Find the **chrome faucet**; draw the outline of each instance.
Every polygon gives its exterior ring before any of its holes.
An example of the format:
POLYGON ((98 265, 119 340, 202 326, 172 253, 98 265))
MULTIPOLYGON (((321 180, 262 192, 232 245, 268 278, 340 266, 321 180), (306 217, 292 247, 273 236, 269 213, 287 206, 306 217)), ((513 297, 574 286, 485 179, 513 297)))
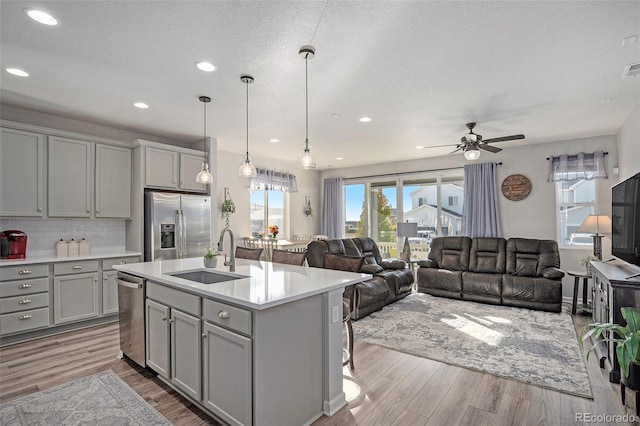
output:
POLYGON ((223 251, 223 245, 225 232, 228 232, 230 236, 230 256, 228 261, 226 254, 225 257, 224 266, 230 266, 229 272, 235 272, 235 240, 233 232, 227 225, 221 232, 218 244, 218 251, 223 251))

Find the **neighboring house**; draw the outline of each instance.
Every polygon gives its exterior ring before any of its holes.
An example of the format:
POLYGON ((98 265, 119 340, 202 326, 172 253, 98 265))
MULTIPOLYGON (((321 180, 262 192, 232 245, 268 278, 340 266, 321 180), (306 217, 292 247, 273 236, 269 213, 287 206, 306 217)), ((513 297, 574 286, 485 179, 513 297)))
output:
MULTIPOLYGON (((420 235, 428 236, 427 231, 436 231, 438 222, 437 197, 437 188, 433 185, 421 186, 410 194, 412 201, 412 209, 404 213, 403 217, 405 221, 418 223, 418 231, 420 235)), ((463 204, 463 187, 455 183, 446 183, 441 186, 442 190, 442 204, 441 229, 438 235, 457 235, 461 229, 461 225, 463 204)))

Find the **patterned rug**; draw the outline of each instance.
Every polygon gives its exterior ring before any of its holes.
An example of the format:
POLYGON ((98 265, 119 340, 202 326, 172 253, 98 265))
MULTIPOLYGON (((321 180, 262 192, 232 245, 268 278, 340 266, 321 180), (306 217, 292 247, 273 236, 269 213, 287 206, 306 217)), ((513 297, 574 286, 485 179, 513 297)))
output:
POLYGON ((593 398, 586 369, 571 318, 568 312, 554 313, 434 297, 426 294, 414 293, 405 298, 353 323, 355 339, 422 357, 511 379, 587 398, 593 398))
POLYGON ((170 425, 172 424, 153 408, 110 369, 96 374, 46 390, 0 405, 0 425, 137 425, 141 426, 170 425))

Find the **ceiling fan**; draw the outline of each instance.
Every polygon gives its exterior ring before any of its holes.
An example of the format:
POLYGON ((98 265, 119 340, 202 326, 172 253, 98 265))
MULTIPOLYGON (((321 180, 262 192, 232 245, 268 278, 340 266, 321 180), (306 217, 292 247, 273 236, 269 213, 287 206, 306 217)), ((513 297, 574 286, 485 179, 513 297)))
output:
MULTIPOLYGON (((449 154, 452 154, 459 151, 463 151, 464 155, 467 160, 477 160, 480 156, 481 150, 485 150, 494 153, 500 152, 503 149, 490 145, 490 143, 502 142, 523 139, 526 137, 522 134, 514 135, 488 139, 483 139, 482 135, 474 133, 473 130, 477 124, 473 122, 465 124, 469 130, 469 133, 463 136, 460 143, 456 145, 456 149, 449 154)), ((453 146, 451 145, 440 145, 443 146, 453 146)))

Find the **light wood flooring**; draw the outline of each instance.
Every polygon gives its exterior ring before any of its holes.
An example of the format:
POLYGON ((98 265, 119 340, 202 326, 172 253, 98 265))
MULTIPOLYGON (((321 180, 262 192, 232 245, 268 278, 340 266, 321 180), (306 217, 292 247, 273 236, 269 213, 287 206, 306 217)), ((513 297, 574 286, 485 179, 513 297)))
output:
MULTIPOLYGON (((576 413, 590 413, 594 415, 619 415, 635 413, 634 398, 628 390, 626 411, 620 402, 619 385, 612 385, 598 366, 595 355, 587 364, 594 400, 577 397, 410 355, 356 341, 355 350, 355 371, 345 370, 344 388, 349 404, 332 417, 322 417, 314 424, 321 425, 554 425, 576 425, 576 413)), ((157 410, 175 425, 195 425, 218 424, 147 371, 128 361, 116 359, 119 346, 117 323, 112 323, 0 348, 0 402, 4 402, 105 370, 111 369, 157 410)), ((587 321, 588 317, 574 316, 574 326, 579 330, 587 321)), ((630 424, 610 422, 606 424, 630 424)))

